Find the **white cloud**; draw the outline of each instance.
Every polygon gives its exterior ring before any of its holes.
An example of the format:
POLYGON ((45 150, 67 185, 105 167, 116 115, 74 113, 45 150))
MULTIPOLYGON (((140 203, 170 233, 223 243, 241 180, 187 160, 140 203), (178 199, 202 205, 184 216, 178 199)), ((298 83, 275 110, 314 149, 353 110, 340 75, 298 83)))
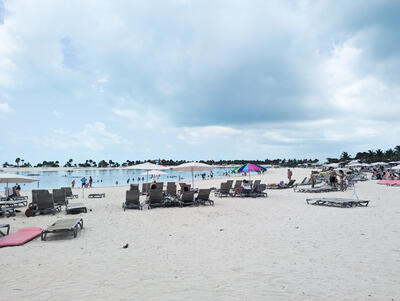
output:
POLYGON ((64 114, 56 110, 53 110, 53 114, 56 118, 61 119, 63 118, 64 114))
POLYGON ((0 102, 0 113, 9 113, 13 111, 13 110, 7 102, 0 102))
POLYGON ((39 141, 47 147, 58 149, 67 149, 82 148, 96 152, 103 150, 108 147, 118 145, 131 148, 132 144, 129 140, 107 130, 105 124, 101 122, 97 122, 89 124, 85 124, 82 131, 75 133, 62 129, 55 129, 49 138, 34 140, 39 141))

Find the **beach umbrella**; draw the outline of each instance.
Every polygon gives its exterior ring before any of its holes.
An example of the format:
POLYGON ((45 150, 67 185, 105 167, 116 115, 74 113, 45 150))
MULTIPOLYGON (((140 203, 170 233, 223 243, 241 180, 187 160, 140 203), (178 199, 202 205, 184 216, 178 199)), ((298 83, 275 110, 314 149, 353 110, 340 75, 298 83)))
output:
POLYGON ((35 182, 40 180, 33 178, 16 174, 13 174, 3 173, 1 174, 0 175, 0 183, 6 183, 6 187, 8 188, 8 184, 11 183, 30 183, 35 182))
POLYGON ((146 163, 143 163, 127 167, 127 169, 142 170, 146 170, 147 180, 147 185, 145 186, 148 186, 148 179, 149 171, 161 170, 165 170, 169 169, 169 167, 155 164, 148 162, 144 162, 146 163))
POLYGON ((387 164, 389 163, 381 162, 375 162, 370 164, 372 166, 389 165, 387 164))
POLYGON ((396 170, 400 170, 400 165, 398 165, 393 167, 390 169, 396 170))
POLYGON ((250 172, 255 172, 266 171, 267 169, 259 165, 254 164, 250 163, 246 163, 248 164, 244 164, 244 165, 233 170, 234 173, 238 173, 247 172, 249 173, 249 179, 250 177, 250 172))
POLYGON ((212 166, 204 163, 194 162, 187 162, 171 168, 176 171, 189 172, 189 170, 192 174, 192 186, 194 189, 194 171, 197 171, 208 170, 212 169, 212 166))
POLYGON ((337 163, 329 163, 331 164, 327 164, 324 166, 336 168, 340 165, 337 163))

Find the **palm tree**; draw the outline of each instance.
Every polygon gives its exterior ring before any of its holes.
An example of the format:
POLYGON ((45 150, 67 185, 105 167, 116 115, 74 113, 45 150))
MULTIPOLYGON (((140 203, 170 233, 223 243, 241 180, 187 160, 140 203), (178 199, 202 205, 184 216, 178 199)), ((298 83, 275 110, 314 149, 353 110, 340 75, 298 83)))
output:
POLYGON ((15 161, 17 164, 18 167, 21 160, 18 156, 15 160, 15 161))
POLYGON ((351 158, 347 152, 342 152, 340 159, 340 161, 347 161, 351 160, 351 158))

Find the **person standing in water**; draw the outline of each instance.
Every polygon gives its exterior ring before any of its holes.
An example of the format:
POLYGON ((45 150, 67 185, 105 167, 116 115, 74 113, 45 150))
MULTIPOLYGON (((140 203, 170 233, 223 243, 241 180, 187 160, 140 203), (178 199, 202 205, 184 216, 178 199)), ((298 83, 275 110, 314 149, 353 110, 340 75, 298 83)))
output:
POLYGON ((92 187, 93 179, 90 175, 89 180, 89 187, 91 188, 92 187))

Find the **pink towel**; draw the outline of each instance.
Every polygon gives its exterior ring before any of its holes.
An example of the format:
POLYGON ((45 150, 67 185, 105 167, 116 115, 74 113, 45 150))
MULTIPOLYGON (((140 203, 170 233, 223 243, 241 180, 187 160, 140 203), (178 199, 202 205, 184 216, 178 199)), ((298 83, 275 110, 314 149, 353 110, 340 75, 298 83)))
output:
POLYGON ((37 227, 32 227, 30 228, 23 228, 21 229, 15 233, 9 235, 0 240, 0 247, 15 246, 21 245, 37 237, 37 236, 41 235, 42 231, 42 229, 37 227))

